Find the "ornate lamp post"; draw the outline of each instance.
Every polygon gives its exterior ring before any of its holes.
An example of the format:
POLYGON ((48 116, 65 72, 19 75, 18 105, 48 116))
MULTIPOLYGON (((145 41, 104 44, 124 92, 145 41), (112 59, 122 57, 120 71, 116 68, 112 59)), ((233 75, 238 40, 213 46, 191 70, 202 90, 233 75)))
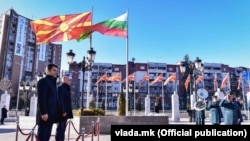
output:
POLYGON ((33 93, 36 89, 36 86, 34 85, 30 85, 30 83, 25 81, 21 81, 23 82, 20 82, 19 89, 23 91, 24 92, 26 92, 25 101, 25 116, 28 116, 29 112, 29 101, 28 103, 29 99, 29 94, 30 88, 33 93))
MULTIPOLYGON (((193 108, 192 104, 194 104, 189 100, 190 98, 192 93, 194 92, 196 96, 197 91, 196 93, 196 86, 195 81, 198 76, 202 73, 203 70, 203 66, 202 61, 198 56, 193 62, 188 59, 188 57, 186 57, 184 61, 179 62, 178 64, 180 68, 180 70, 183 75, 182 81, 183 79, 184 83, 187 78, 189 74, 190 78, 190 86, 189 88, 190 92, 189 96, 187 93, 186 102, 187 102, 186 105, 190 104, 191 105, 191 110, 193 110, 192 108, 193 108)), ((192 115, 194 118, 194 111, 192 111, 192 115)))
MULTIPOLYGON (((91 49, 87 51, 87 60, 86 60, 84 55, 83 58, 82 62, 78 63, 78 65, 77 66, 82 69, 82 87, 81 102, 81 116, 83 116, 83 100, 84 96, 83 98, 84 92, 84 77, 85 71, 86 69, 90 69, 92 66, 93 65, 96 53, 97 52, 92 49, 94 48, 91 48, 91 49)), ((75 55, 71 49, 67 54, 66 52, 67 56, 67 57, 69 65, 72 64, 74 59, 75 55)))
POLYGON ((42 78, 45 76, 45 72, 44 74, 40 72, 37 76, 37 82, 42 78))
POLYGON ((30 86, 29 82, 23 81, 21 83, 20 81, 19 89, 23 91, 25 93, 26 91, 25 102, 25 116, 27 116, 26 112, 27 114, 28 102, 28 95, 30 86))
POLYGON ((129 87, 130 88, 126 89, 124 86, 123 91, 125 94, 128 89, 128 91, 130 96, 128 103, 129 101, 130 106, 129 111, 130 109, 130 116, 132 116, 132 96, 133 88, 133 84, 131 83, 129 83, 129 87))
POLYGON ((136 94, 138 94, 139 90, 140 89, 136 86, 134 89, 134 115, 135 115, 136 101, 136 94))

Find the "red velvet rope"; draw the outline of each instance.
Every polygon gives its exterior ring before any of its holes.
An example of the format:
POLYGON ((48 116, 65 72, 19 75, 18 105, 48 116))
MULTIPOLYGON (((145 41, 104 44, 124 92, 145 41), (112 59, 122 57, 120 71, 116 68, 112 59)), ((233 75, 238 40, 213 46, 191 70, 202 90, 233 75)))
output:
MULTIPOLYGON (((23 135, 27 135, 28 136, 26 140, 27 141, 29 140, 32 134, 32 131, 31 131, 28 133, 24 133, 21 129, 19 125, 17 125, 17 130, 23 135)), ((31 129, 33 129, 38 125, 36 125, 31 129)))
POLYGON ((75 131, 78 135, 80 134, 75 127, 72 121, 69 121, 72 125, 75 131))
MULTIPOLYGON (((100 126, 99 122, 95 122, 94 131, 94 133, 93 133, 91 128, 90 131, 85 135, 83 136, 86 137, 91 134, 95 134, 94 135, 94 136, 98 136, 99 138, 100 130, 100 126)), ((78 135, 78 138, 77 136, 76 141, 78 141, 82 135, 80 133, 75 127, 75 126, 71 120, 67 122, 66 127, 70 124, 72 125, 75 131, 78 135)), ((24 133, 21 129, 19 125, 17 125, 18 130, 22 135, 26 135, 28 136, 26 140, 27 141, 29 140, 32 134, 32 131, 31 131, 28 133, 24 133)), ((39 141, 39 139, 37 135, 35 135, 35 137, 36 141, 39 141)), ((36 125, 31 129, 33 129, 38 125, 36 125)), ((53 136, 55 135, 50 135, 53 136)), ((69 129, 70 131, 70 128, 69 129)))
POLYGON ((25 133, 21 130, 19 125, 17 126, 18 128, 18 132, 19 130, 21 134, 24 135, 30 135, 31 134, 31 130, 29 133, 25 133))

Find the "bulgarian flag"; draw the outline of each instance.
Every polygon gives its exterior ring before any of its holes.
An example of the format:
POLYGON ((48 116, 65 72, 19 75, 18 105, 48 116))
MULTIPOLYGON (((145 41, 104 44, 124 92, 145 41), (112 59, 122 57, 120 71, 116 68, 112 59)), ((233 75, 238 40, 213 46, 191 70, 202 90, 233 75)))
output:
POLYGON ((84 34, 90 34, 89 30, 85 27, 90 27, 92 23, 92 16, 91 12, 83 12, 85 13, 75 14, 64 15, 58 16, 54 16, 37 20, 31 21, 30 23, 34 33, 35 33, 36 37, 36 42, 37 44, 53 42, 62 41, 70 41, 68 40, 78 39, 83 34, 85 38, 88 37, 84 34))
MULTIPOLYGON (((127 38, 127 13, 125 13, 116 18, 108 20, 103 21, 99 23, 93 25, 88 29, 90 33, 96 31, 104 35, 111 36, 113 36, 127 38)), ((85 36, 81 36, 78 40, 79 42, 82 38, 86 38, 86 33, 85 36)))

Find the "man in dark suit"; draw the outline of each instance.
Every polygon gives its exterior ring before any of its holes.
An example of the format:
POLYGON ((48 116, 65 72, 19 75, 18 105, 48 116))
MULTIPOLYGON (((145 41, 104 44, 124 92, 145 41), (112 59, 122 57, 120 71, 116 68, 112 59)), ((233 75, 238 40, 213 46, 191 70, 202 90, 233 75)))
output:
POLYGON ((46 76, 38 81, 37 87, 38 97, 38 104, 37 115, 38 135, 39 141, 49 141, 51 135, 53 124, 54 123, 58 122, 58 107, 59 107, 58 103, 58 99, 56 83, 57 69, 57 65, 53 64, 49 64, 46 68, 46 76))
POLYGON ((4 119, 7 118, 7 114, 8 110, 7 110, 5 105, 4 105, 1 110, 1 124, 4 124, 4 119))
POLYGON ((73 117, 71 101, 71 95, 70 82, 70 78, 67 76, 63 76, 62 79, 62 83, 58 88, 58 92, 59 104, 60 110, 59 121, 57 125, 55 140, 56 138, 56 141, 64 141, 65 139, 65 132, 67 123, 67 119, 72 119, 73 117))

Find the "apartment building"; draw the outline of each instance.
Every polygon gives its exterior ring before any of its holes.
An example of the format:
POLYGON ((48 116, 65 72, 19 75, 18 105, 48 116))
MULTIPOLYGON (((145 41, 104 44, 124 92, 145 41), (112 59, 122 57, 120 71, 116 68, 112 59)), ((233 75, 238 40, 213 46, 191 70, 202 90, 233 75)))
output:
MULTIPOLYGON (((52 43, 36 45, 35 36, 29 24, 31 20, 19 14, 11 8, 0 16, 0 78, 10 80, 12 81, 12 89, 7 91, 11 94, 13 106, 16 106, 16 99, 19 92, 22 99, 23 92, 18 89, 21 80, 30 81, 36 80, 37 74, 45 72, 45 66, 50 63, 54 63, 58 65, 58 70, 61 70, 61 59, 62 45, 52 43)), ((178 65, 164 63, 152 62, 138 63, 140 62, 128 61, 128 75, 135 73, 134 83, 134 87, 138 87, 139 91, 135 94, 135 98, 133 92, 129 94, 129 99, 133 100, 140 97, 141 106, 144 108, 145 103, 144 99, 148 94, 150 96, 151 106, 153 109, 155 100, 157 96, 164 100, 164 108, 168 110, 171 106, 171 96, 175 91, 179 95, 180 105, 181 108, 185 108, 186 103, 189 99, 190 91, 185 90, 181 72, 178 65), (172 73, 177 73, 177 78, 176 82, 171 82, 164 86, 163 83, 172 73), (152 85, 148 85, 161 74, 163 76, 162 81, 152 85), (142 78, 149 73, 149 80, 147 81, 141 82, 142 78)), ((72 102, 75 108, 81 107, 82 101, 82 90, 83 92, 83 103, 85 108, 86 106, 87 93, 93 100, 97 101, 97 107, 101 107, 103 101, 106 101, 108 109, 116 109, 119 95, 126 86, 124 82, 107 82, 103 81, 96 85, 97 80, 105 73, 110 77, 118 73, 121 73, 121 81, 127 77, 126 70, 126 64, 98 63, 94 63, 92 68, 83 74, 77 62, 75 62, 69 66, 69 70, 63 71, 59 71, 59 75, 65 74, 69 74, 72 80, 71 82, 72 94, 72 102)), ((237 79, 242 71, 247 70, 247 68, 243 67, 232 68, 228 65, 217 63, 204 63, 204 69, 203 73, 204 77, 204 84, 198 84, 196 88, 200 88, 204 87, 209 93, 208 100, 213 96, 217 88, 219 88, 222 81, 229 72, 231 78, 234 77, 237 79), (214 85, 214 81, 215 75, 217 78, 217 86, 214 85)), ((232 82, 225 88, 237 87, 232 82)), ((244 91, 249 90, 249 87, 245 87, 244 91)), ((133 108, 136 105, 131 104, 133 108)))
MULTIPOLYGON (((164 100, 164 109, 171 109, 171 96, 175 91, 179 96, 180 108, 185 108, 186 104, 190 94, 189 90, 185 90, 184 86, 184 82, 182 79, 183 75, 179 70, 179 66, 175 64, 170 64, 153 62, 143 63, 137 63, 130 61, 128 63, 128 76, 134 72, 134 78, 133 85, 139 89, 137 94, 136 92, 129 93, 129 101, 131 98, 132 101, 136 100, 140 97, 140 102, 142 109, 144 109, 145 103, 145 98, 148 94, 150 96, 150 100, 151 110, 153 110, 154 105, 156 97, 159 97, 164 100), (174 73, 176 73, 176 82, 170 82, 164 86, 163 84, 167 78, 174 73), (163 76, 162 81, 150 85, 150 83, 156 79, 161 73, 163 76), (149 74, 149 81, 142 81, 143 77, 149 74)), ((126 64, 99 63, 95 63, 91 69, 92 74, 87 71, 85 72, 84 83, 84 98, 83 102, 84 108, 86 105, 87 93, 87 84, 90 80, 90 92, 91 97, 95 102, 99 108, 102 106, 102 102, 106 100, 108 109, 116 109, 119 95, 123 90, 126 86, 123 81, 126 77, 126 64), (96 82, 100 79, 100 77, 106 73, 108 77, 113 76, 118 73, 121 73, 121 82, 116 81, 112 82, 101 81, 97 86, 96 82), (88 78, 89 73, 91 76, 88 78)), ((204 81, 196 84, 196 91, 201 88, 205 88, 209 94, 207 98, 208 102, 220 86, 223 80, 229 72, 230 76, 234 74, 237 80, 241 71, 247 70, 247 68, 242 67, 232 68, 227 65, 218 63, 203 63, 203 75, 204 81), (217 85, 215 85, 215 75, 216 76, 217 85)), ((78 101, 78 107, 80 106, 81 100, 81 93, 82 89, 77 88, 74 93, 78 93, 77 97, 78 101)), ((82 86, 82 78, 77 76, 75 82, 79 83, 73 87, 82 86)), ((233 82, 228 83, 226 89, 221 89, 224 93, 233 87, 229 85, 233 83, 233 82)), ((73 71, 72 75, 77 74, 76 72, 79 70, 73 68, 68 72, 73 71)), ((134 103, 132 103, 130 108, 134 108, 134 103)))
MULTIPOLYGON (((36 76, 37 76, 39 72, 45 72, 45 66, 49 63, 54 63, 58 65, 59 71, 61 64, 61 55, 62 45, 58 44, 42 44, 37 46, 36 43, 35 36, 29 23, 30 23, 31 19, 29 19, 23 16, 18 14, 15 10, 9 8, 5 13, 1 14, 0 19, 0 67, 1 65, 0 72, 0 79, 11 80, 12 84, 12 89, 8 90, 11 95, 11 104, 14 108, 16 106, 17 98, 18 93, 20 93, 20 98, 22 99, 26 98, 23 96, 24 92, 19 90, 19 85, 21 81, 25 81, 31 83, 35 85, 36 76)), ((35 93, 29 93, 30 95, 28 97, 32 96, 35 93)))

